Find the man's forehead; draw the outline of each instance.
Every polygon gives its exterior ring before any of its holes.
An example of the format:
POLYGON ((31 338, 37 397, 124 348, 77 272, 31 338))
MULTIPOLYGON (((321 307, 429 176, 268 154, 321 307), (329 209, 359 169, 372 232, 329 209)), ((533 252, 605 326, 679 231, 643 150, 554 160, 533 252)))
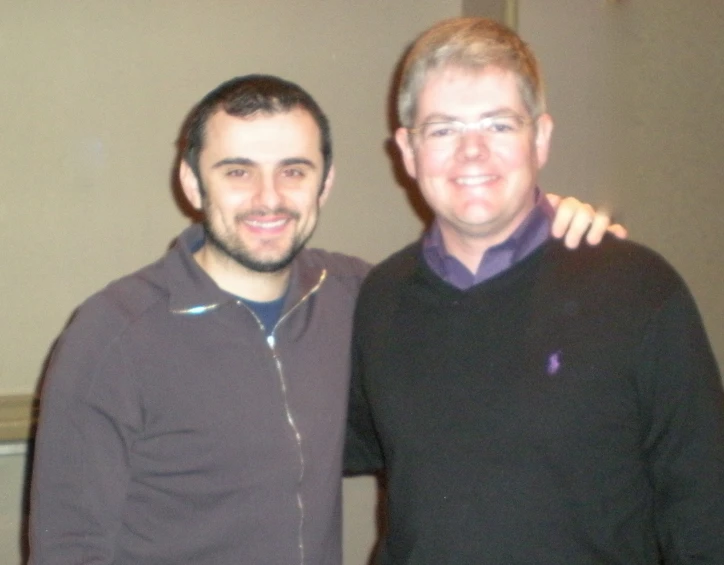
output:
POLYGON ((273 111, 259 110, 253 112, 245 115, 235 113, 231 113, 222 107, 220 107, 213 111, 207 121, 207 127, 211 124, 236 123, 243 124, 255 124, 285 120, 289 120, 303 122, 312 122, 316 127, 316 122, 310 112, 301 106, 294 106, 288 109, 282 109, 273 111))
POLYGON ((429 70, 417 94, 416 105, 418 115, 424 113, 456 110, 453 106, 461 105, 470 106, 478 104, 494 103, 496 107, 488 110, 518 107, 522 104, 517 76, 511 71, 494 65, 473 68, 454 65, 429 70))
POLYGON ((430 69, 426 73, 421 87, 420 92, 424 91, 426 87, 432 83, 455 83, 468 85, 477 83, 494 77, 502 81, 510 80, 517 83, 517 78, 514 72, 499 65, 491 64, 476 66, 469 66, 454 64, 451 63, 430 69))
POLYGON ((302 143, 306 142, 318 144, 321 137, 321 131, 313 116, 305 109, 298 107, 292 109, 272 112, 258 111, 248 115, 233 115, 222 109, 218 110, 211 115, 206 125, 205 145, 215 138, 223 137, 229 139, 253 141, 253 140, 276 139, 282 141, 302 143))
POLYGON ((245 156, 260 161, 275 161, 291 157, 305 157, 316 160, 322 160, 320 145, 321 133, 316 122, 310 113, 303 108, 295 107, 287 111, 271 112, 257 112, 244 116, 237 116, 220 109, 213 113, 208 120, 201 155, 203 161, 245 156))

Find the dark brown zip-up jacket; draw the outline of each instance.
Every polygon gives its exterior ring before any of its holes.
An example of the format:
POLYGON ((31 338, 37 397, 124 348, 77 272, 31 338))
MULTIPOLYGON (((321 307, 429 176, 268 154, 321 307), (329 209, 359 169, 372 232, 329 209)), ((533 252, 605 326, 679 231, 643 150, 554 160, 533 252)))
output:
POLYGON ((31 501, 31 565, 81 564, 106 565, 233 565, 245 564, 340 565, 341 462, 348 381, 351 322, 357 292, 368 266, 358 259, 317 250, 304 250, 295 260, 283 314, 269 338, 254 314, 237 298, 221 290, 198 266, 191 255, 203 242, 201 227, 193 226, 182 233, 174 247, 159 261, 110 285, 81 306, 58 341, 51 358, 42 391, 31 501))

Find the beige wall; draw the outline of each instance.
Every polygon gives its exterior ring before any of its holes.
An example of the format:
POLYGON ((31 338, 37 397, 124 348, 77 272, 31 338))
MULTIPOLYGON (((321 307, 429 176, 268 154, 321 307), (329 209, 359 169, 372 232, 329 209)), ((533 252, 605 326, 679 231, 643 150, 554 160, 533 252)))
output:
POLYGON ((0 558, 4 564, 15 565, 19 564, 21 551, 20 521, 23 505, 23 491, 21 487, 24 481, 24 458, 20 455, 6 455, 0 455, 0 558))
POLYGON ((461 15, 465 16, 474 17, 482 16, 499 20, 516 29, 517 25, 518 0, 462 0, 461 11, 461 15))

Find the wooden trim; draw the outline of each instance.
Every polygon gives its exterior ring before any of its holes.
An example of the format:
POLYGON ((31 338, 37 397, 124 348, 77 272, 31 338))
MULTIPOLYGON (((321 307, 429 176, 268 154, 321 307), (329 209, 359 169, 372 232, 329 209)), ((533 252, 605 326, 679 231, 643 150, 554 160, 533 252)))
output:
POLYGON ((35 397, 32 395, 6 395, 0 397, 0 442, 18 442, 27 441, 31 436, 34 429, 36 417, 36 408, 35 397))
POLYGON ((504 21, 511 29, 516 30, 518 29, 518 0, 506 0, 505 4, 505 8, 504 21))

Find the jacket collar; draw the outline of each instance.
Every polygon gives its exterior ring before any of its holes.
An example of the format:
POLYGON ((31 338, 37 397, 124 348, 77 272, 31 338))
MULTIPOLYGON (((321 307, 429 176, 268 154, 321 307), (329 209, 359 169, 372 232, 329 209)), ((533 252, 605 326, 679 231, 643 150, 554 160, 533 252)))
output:
MULTIPOLYGON (((204 233, 201 224, 193 224, 184 230, 178 237, 165 259, 164 264, 169 292, 169 307, 171 312, 181 314, 200 314, 211 311, 227 303, 236 301, 236 297, 220 288, 198 264, 192 255, 204 244, 204 233)), ((306 253, 304 249, 294 260, 291 267, 290 285, 284 307, 285 311, 298 302, 318 286, 325 276, 325 270, 311 264, 306 260, 306 253)))

